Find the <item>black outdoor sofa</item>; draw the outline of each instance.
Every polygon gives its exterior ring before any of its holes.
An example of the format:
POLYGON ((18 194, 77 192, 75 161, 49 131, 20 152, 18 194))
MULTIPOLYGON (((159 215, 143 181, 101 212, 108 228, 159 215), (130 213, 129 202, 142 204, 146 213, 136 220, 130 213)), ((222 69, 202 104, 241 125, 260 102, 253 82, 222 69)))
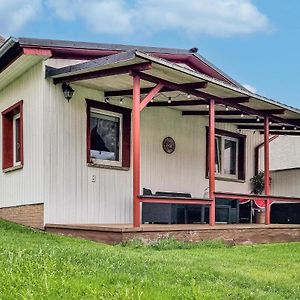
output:
MULTIPOLYGON (((197 205, 193 204, 182 204, 160 203, 142 203, 142 223, 147 224, 206 224, 209 220, 209 205, 201 204, 197 205)), ((230 224, 235 223, 239 223, 239 201, 227 199, 216 199, 216 223, 226 223, 230 224)), ((143 196, 152 196, 150 195, 174 198, 192 198, 191 193, 163 192, 156 192, 154 195, 150 189, 143 188, 143 196)))

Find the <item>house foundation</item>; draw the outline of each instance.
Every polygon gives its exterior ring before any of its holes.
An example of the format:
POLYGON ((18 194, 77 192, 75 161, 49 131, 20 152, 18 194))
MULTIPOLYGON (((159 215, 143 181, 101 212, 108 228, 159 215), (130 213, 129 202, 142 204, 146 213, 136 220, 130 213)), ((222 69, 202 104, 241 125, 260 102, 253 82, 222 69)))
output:
POLYGON ((35 204, 21 205, 12 207, 8 207, 0 208, 0 219, 2 219, 17 223, 18 224, 29 226, 35 228, 44 229, 44 204, 40 203, 41 204, 35 204))
POLYGON ((46 231, 95 241, 110 244, 115 244, 137 239, 148 242, 166 238, 174 238, 181 241, 192 242, 199 242, 209 240, 222 240, 231 244, 248 244, 269 243, 296 242, 300 241, 300 225, 272 224, 273 225, 255 224, 216 225, 214 226, 194 224, 178 225, 142 225, 139 227, 133 227, 130 225, 73 225, 51 224, 46 224, 46 231))

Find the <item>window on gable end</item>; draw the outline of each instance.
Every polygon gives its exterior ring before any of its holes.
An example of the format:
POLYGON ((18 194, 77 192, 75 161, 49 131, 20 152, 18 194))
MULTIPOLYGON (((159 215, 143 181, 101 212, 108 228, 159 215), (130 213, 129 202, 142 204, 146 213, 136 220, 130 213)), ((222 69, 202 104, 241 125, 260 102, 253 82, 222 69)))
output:
POLYGON ((20 101, 2 112, 2 167, 4 172, 11 168, 18 167, 22 167, 24 163, 23 154, 23 101, 20 101))

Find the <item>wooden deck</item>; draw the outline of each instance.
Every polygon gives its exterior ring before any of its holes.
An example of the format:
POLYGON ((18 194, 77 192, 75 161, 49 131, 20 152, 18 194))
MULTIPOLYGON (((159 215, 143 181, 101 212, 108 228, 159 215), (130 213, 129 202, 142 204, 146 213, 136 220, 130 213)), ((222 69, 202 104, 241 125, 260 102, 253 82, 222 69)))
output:
POLYGON ((234 244, 253 244, 258 243, 293 242, 300 241, 300 225, 284 224, 274 224, 270 225, 256 224, 217 225, 213 226, 196 224, 170 225, 146 225, 136 228, 129 224, 118 224, 111 225, 107 224, 103 225, 97 224, 71 224, 67 225, 59 224, 46 224, 45 229, 50 232, 58 233, 110 244, 120 243, 126 241, 134 239, 141 239, 146 242, 148 241, 171 237, 184 241, 190 241, 194 242, 208 240, 222 240, 234 244))

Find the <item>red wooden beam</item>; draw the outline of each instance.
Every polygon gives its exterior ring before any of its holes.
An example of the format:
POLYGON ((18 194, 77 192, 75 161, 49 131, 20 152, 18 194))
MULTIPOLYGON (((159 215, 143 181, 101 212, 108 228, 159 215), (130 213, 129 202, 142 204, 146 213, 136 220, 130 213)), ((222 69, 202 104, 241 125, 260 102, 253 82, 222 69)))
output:
POLYGON ((285 202, 300 202, 300 198, 298 197, 277 196, 269 195, 270 196, 263 195, 245 194, 241 193, 221 192, 215 192, 215 197, 220 198, 228 199, 245 200, 258 200, 267 201, 268 199, 272 201, 285 202))
POLYGON ((187 204, 206 205, 211 205, 212 203, 211 199, 191 198, 187 198, 173 197, 175 198, 170 197, 152 196, 139 196, 139 198, 140 202, 145 203, 163 203, 182 204, 187 204))
MULTIPOLYGON (((105 92, 105 97, 111 97, 128 96, 132 95, 133 91, 130 89, 126 89, 128 90, 110 91, 105 92)), ((188 89, 203 89, 207 87, 207 82, 194 82, 196 83, 179 84, 180 87, 188 89)), ((153 88, 141 88, 141 94, 145 94, 149 93, 152 89, 153 88)), ((161 90, 161 92, 168 92, 173 91, 175 90, 164 86, 161 90)))
MULTIPOLYGON (((182 115, 185 116, 194 116, 196 115, 205 116, 209 115, 209 111, 182 111, 182 115)), ((230 110, 228 111, 215 111, 215 115, 241 115, 242 113, 242 112, 235 110, 230 111, 230 110)))
MULTIPOLYGON (((249 115, 241 110, 229 110, 227 111, 216 111, 215 114, 218 115, 239 115, 242 113, 249 115)), ((183 110, 182 115, 207 115, 210 113, 207 111, 184 111, 183 110)), ((262 110, 256 111, 256 114, 270 115, 277 112, 275 111, 279 111, 276 113, 283 113, 284 110, 278 109, 280 110, 262 110)))
MULTIPOLYGON (((276 131, 272 130, 271 129, 270 134, 275 135, 280 135, 295 136, 300 136, 300 132, 298 131, 299 129, 298 130, 290 131, 283 130, 281 131, 276 131)), ((264 134, 264 131, 260 131, 260 134, 264 134)))
MULTIPOLYGON (((270 125, 269 128, 271 130, 294 130, 295 126, 287 125, 273 124, 275 125, 270 125)), ((264 126, 262 125, 256 125, 252 124, 254 125, 237 125, 238 129, 251 130, 263 130, 264 128, 264 126)))
MULTIPOLYGON (((268 196, 270 195, 270 173, 269 164, 270 166, 269 159, 269 118, 267 115, 264 119, 264 177, 265 191, 265 195, 268 196)), ((270 224, 270 201, 268 198, 265 203, 265 224, 268 225, 270 224)))
POLYGON ((210 207, 209 214, 209 223, 211 226, 215 225, 215 194, 214 196, 215 190, 215 103, 214 99, 210 99, 209 106, 209 138, 208 136, 209 142, 209 149, 208 162, 209 170, 208 168, 209 174, 208 172, 209 178, 209 198, 212 199, 212 203, 210 207))
MULTIPOLYGON (((140 77, 140 78, 146 81, 152 82, 156 84, 160 82, 164 84, 164 86, 173 90, 176 90, 181 91, 188 94, 195 95, 196 97, 205 98, 209 99, 213 97, 217 103, 224 101, 224 100, 234 105, 237 101, 239 103, 242 102, 248 102, 250 97, 246 96, 245 97, 227 98, 221 98, 217 96, 209 94, 205 92, 194 89, 189 87, 174 83, 164 79, 156 77, 152 75, 140 72, 137 73, 140 77), (235 100, 236 98, 237 100, 236 102, 235 100)), ((135 70, 130 74, 136 74, 135 70)))
POLYGON ((133 142, 133 223, 134 227, 140 227, 140 204, 139 200, 140 190, 140 78, 137 74, 133 78, 133 108, 132 112, 133 142))
POLYGON ((88 72, 89 73, 71 75, 53 79, 54 84, 56 84, 64 82, 71 82, 85 80, 104 77, 118 75, 130 73, 133 70, 138 71, 142 71, 151 69, 151 63, 147 62, 143 63, 123 66, 122 66, 106 69, 96 71, 88 72))
POLYGON ((215 122, 218 123, 225 123, 242 124, 259 124, 263 123, 263 119, 261 117, 258 122, 256 118, 247 119, 249 118, 216 118, 215 122))
POLYGON ((276 115, 280 114, 284 114, 285 113, 285 109, 270 109, 268 110, 258 110, 261 114, 269 116, 270 115, 276 114, 276 115))
POLYGON ((146 106, 151 107, 163 107, 168 106, 172 107, 181 106, 189 106, 204 105, 208 105, 208 101, 206 100, 175 100, 170 103, 169 103, 166 101, 158 101, 151 103, 150 103, 146 106))
MULTIPOLYGON (((234 108, 244 113, 244 114, 253 115, 264 117, 269 114, 271 120, 281 123, 295 125, 299 123, 292 121, 287 121, 287 120, 271 114, 271 113, 280 114, 284 111, 281 109, 277 110, 256 110, 247 106, 241 104, 234 101, 235 98, 221 98, 214 95, 209 94, 202 91, 184 88, 177 84, 157 77, 147 74, 140 72, 138 72, 141 79, 151 82, 156 83, 162 82, 166 87, 176 90, 184 92, 188 94, 194 95, 197 97, 209 99, 213 97, 216 103, 226 105, 230 107, 234 108)), ((245 100, 248 101, 250 98, 245 96, 245 100)), ((132 75, 134 74, 134 70, 131 74, 132 75)), ((240 100, 236 101, 240 103, 240 100)))
POLYGON ((140 104, 140 111, 142 111, 147 105, 160 91, 163 87, 163 85, 162 83, 158 83, 148 94, 142 101, 140 104))

